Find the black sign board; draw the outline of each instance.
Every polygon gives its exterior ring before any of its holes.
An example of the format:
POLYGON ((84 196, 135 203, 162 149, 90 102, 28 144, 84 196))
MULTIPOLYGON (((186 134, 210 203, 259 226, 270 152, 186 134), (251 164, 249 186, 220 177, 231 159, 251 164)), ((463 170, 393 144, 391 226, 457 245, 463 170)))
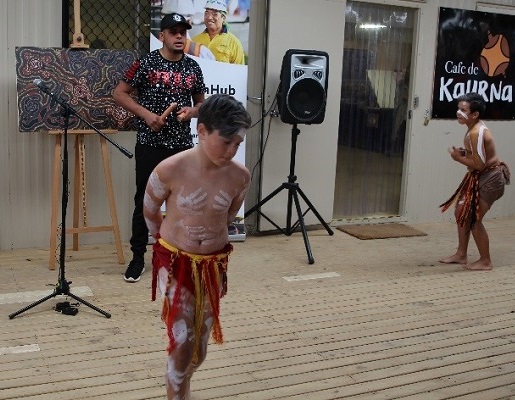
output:
POLYGON ((448 8, 440 8, 433 92, 432 117, 439 119, 455 119, 457 104, 456 100, 460 95, 471 92, 479 93, 486 101, 487 109, 483 119, 498 120, 515 120, 515 109, 513 88, 515 83, 515 16, 509 15, 448 8))

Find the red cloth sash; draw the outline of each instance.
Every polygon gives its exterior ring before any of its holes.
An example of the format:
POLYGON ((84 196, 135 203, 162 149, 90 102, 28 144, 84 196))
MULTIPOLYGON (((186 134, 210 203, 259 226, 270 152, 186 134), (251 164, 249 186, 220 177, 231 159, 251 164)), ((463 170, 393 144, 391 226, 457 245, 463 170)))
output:
MULTIPOLYGON (((473 227, 479 216, 479 200, 480 196, 479 179, 482 172, 491 170, 500 167, 506 167, 505 163, 501 162, 481 171, 476 170, 467 172, 454 194, 445 202, 439 205, 443 214, 450 206, 458 201, 462 196, 464 203, 456 221, 462 228, 468 219, 471 228, 473 227)), ((509 184, 509 171, 505 176, 507 184, 509 184)))
POLYGON ((152 272, 152 301, 156 300, 157 279, 159 269, 165 267, 168 271, 168 280, 163 301, 162 319, 167 327, 169 339, 168 353, 171 353, 175 346, 172 328, 180 305, 180 294, 183 286, 195 296, 195 334, 194 361, 198 360, 198 347, 203 319, 204 301, 206 297, 210 304, 214 322, 212 334, 215 343, 223 343, 223 335, 219 317, 220 309, 220 298, 227 293, 227 267, 229 255, 234 248, 229 242, 221 251, 208 255, 198 255, 181 251, 168 244, 160 237, 153 245, 152 272), (170 305, 169 293, 172 283, 172 276, 176 282, 176 286, 173 299, 170 305))

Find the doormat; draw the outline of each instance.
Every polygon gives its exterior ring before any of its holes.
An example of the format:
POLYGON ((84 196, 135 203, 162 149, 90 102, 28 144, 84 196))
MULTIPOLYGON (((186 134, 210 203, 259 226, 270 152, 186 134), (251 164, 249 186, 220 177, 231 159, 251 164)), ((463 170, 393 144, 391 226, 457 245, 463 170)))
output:
POLYGON ((337 229, 357 238, 363 240, 379 239, 418 236, 427 236, 427 234, 409 226, 398 223, 386 223, 382 224, 375 224, 353 225, 345 225, 337 227, 337 229))

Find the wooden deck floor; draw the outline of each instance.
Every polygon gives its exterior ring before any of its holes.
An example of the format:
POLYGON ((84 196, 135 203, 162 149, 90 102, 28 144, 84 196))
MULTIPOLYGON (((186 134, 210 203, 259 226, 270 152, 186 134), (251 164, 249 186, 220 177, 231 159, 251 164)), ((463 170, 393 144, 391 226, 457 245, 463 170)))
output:
MULTIPOLYGON (((243 243, 236 243, 229 271, 229 293, 221 304, 225 343, 220 346, 210 344, 207 360, 193 377, 193 400, 210 399, 367 399, 456 399, 469 400, 515 399, 515 219, 487 222, 495 268, 489 272, 467 272, 456 266, 440 265, 437 258, 451 253, 455 246, 455 229, 452 223, 415 225, 429 236, 362 241, 336 230, 332 237, 322 230, 308 232, 316 264, 308 265, 301 235, 250 237, 243 243)), ((117 264, 114 246, 98 245, 67 252, 66 278, 72 281, 71 292, 112 314, 110 319, 82 304, 76 316, 61 315, 51 308, 64 297, 53 298, 9 320, 8 315, 51 293, 58 279, 57 271, 48 271, 48 249, 29 249, 0 252, 0 399, 84 399, 164 399, 165 332, 159 317, 160 302, 150 302, 150 274, 148 269, 139 283, 129 284, 122 280, 123 267, 117 264)), ((478 257, 471 242, 470 257, 478 257)))

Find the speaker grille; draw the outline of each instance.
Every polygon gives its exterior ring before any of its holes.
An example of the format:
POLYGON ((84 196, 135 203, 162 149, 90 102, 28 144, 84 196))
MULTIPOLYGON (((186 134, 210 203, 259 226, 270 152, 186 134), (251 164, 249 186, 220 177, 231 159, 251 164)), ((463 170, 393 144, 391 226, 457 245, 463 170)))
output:
POLYGON ((323 122, 324 118, 327 99, 327 81, 329 69, 329 61, 328 54, 323 51, 290 49, 284 55, 281 68, 280 81, 277 94, 277 100, 278 108, 282 122, 293 124, 301 123, 308 124, 318 124, 323 122))
POLYGON ((311 78, 307 78, 295 83, 290 89, 287 96, 287 107, 292 116, 302 122, 312 121, 314 119, 324 110, 325 100, 325 90, 319 82, 311 78))
POLYGON ((294 69, 293 75, 294 79, 298 79, 304 75, 305 73, 305 71, 301 69, 296 69, 295 71, 294 69))

